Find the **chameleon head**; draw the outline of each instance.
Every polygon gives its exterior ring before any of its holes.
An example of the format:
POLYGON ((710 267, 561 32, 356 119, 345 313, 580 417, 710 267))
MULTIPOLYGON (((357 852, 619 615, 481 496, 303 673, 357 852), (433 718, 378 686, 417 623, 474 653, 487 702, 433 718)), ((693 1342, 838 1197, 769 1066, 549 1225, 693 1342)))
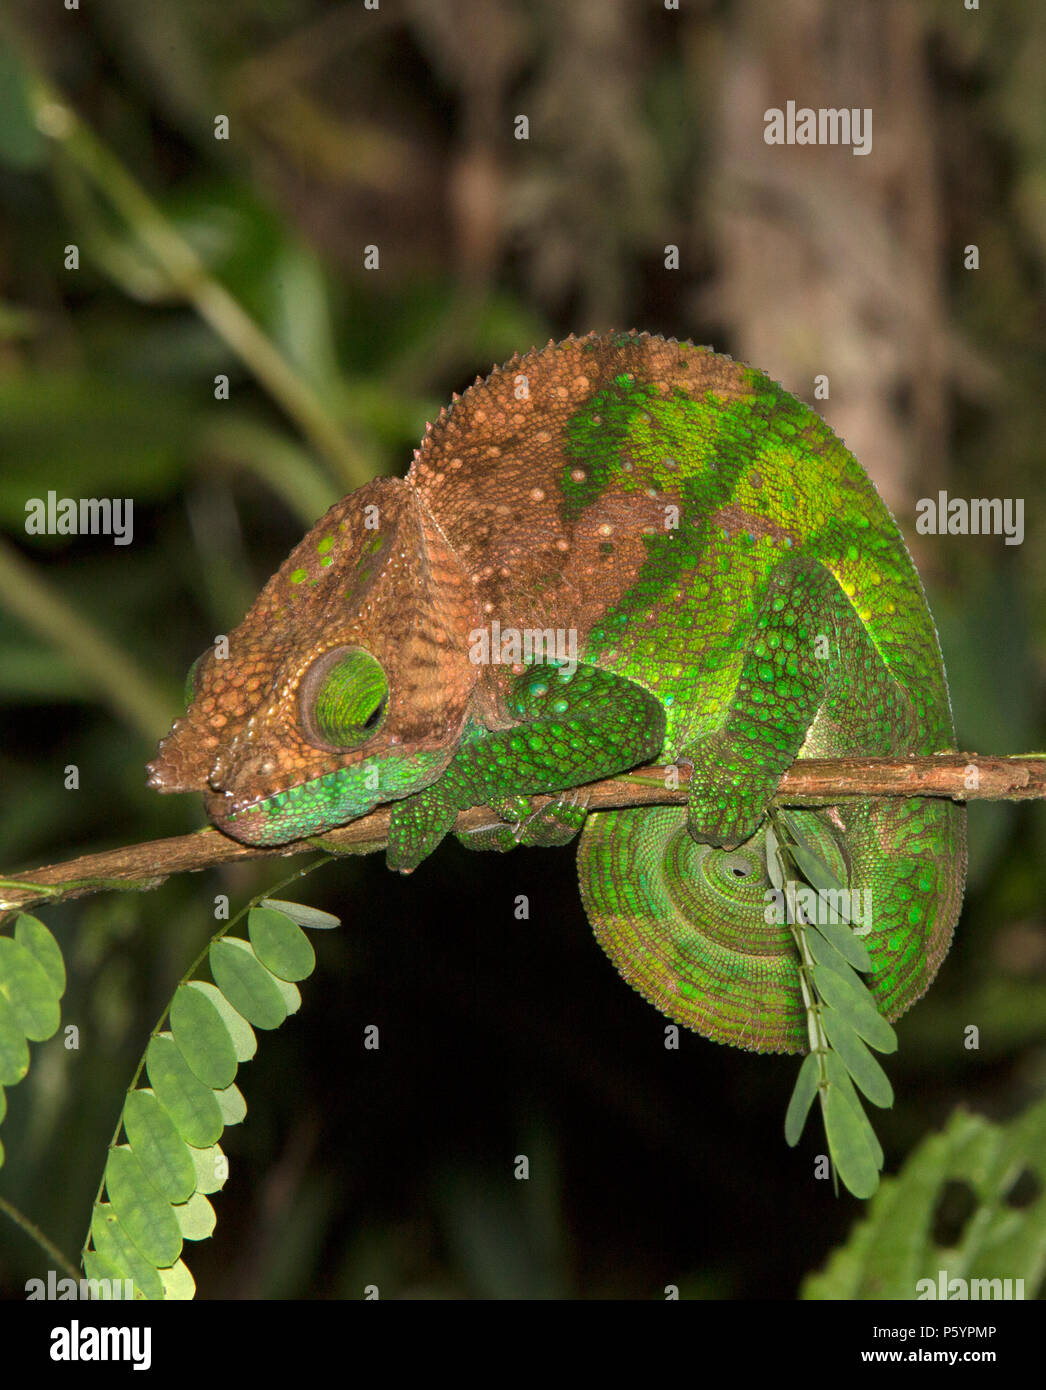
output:
POLYGON ((478 670, 468 659, 466 635, 476 624, 471 586, 458 582, 459 567, 409 485, 401 480, 379 480, 342 499, 308 534, 266 586, 238 628, 209 649, 189 668, 186 714, 175 722, 149 768, 149 785, 162 792, 203 792, 209 818, 228 835, 252 845, 280 844, 332 828, 427 786, 445 769, 460 736, 478 670))

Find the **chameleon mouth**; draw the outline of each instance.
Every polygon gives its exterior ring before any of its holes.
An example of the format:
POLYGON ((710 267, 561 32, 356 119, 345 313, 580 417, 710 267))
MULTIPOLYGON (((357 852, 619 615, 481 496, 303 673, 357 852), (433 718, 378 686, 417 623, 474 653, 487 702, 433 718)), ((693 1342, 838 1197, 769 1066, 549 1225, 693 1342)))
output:
POLYGON ((175 721, 161 742, 154 757, 146 766, 147 786, 161 793, 198 792, 207 785, 208 775, 214 755, 215 738, 194 736, 190 722, 183 716, 175 721))
POLYGON ((287 843, 353 820, 371 810, 378 801, 373 794, 363 803, 351 795, 350 785, 352 769, 340 769, 291 787, 250 799, 238 799, 229 791, 209 789, 204 796, 207 815, 224 832, 243 843, 261 845, 287 843))
POLYGON ((382 803, 401 799, 425 787, 441 773, 449 759, 446 751, 436 751, 380 763, 357 763, 328 772, 288 788, 252 798, 237 798, 232 791, 211 789, 205 792, 205 805, 209 817, 225 834, 244 843, 262 846, 281 844, 315 835, 356 820, 382 803))

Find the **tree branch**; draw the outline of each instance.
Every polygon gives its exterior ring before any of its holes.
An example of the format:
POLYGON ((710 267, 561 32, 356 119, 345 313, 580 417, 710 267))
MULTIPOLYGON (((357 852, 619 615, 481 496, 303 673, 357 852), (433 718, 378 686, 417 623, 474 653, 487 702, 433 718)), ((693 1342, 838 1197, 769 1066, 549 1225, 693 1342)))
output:
MULTIPOLYGON (((309 839, 271 848, 244 845, 209 827, 193 834, 141 843, 0 879, 0 912, 23 909, 42 902, 62 900, 108 889, 144 891, 153 888, 174 872, 193 872, 225 863, 294 855, 318 849, 329 853, 366 854, 385 848, 391 808, 388 804, 347 825, 309 839)), ((836 804, 859 796, 931 796, 958 801, 1046 799, 1046 754, 1000 757, 958 753, 907 758, 801 759, 780 780, 775 803, 790 806, 836 804)), ((649 766, 587 786, 587 809, 598 810, 639 806, 685 804, 691 781, 700 781, 700 769, 649 766)), ((479 806, 458 814, 455 831, 474 831, 502 823, 491 809, 479 806)), ((553 798, 532 797, 535 810, 553 798)))

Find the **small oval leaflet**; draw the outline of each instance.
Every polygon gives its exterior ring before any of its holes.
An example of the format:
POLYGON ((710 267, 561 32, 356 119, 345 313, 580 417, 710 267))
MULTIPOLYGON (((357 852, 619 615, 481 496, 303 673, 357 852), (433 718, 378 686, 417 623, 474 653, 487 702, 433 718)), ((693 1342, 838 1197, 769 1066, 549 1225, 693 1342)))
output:
POLYGON ((821 965, 815 965, 812 973, 816 987, 825 1002, 836 1008, 849 1020, 856 1032, 877 1050, 886 1053, 895 1051, 897 1047, 896 1034, 885 1018, 878 1012, 865 989, 858 993, 844 977, 821 965))
POLYGON ((869 1197, 877 1190, 883 1154, 841 1061, 835 1053, 828 1052, 826 1058, 829 1086, 825 1097, 824 1112, 825 1129, 831 1151, 840 1177, 850 1192, 859 1197, 869 1197))
POLYGON ((160 1105, 166 1110, 184 1141, 194 1147, 204 1147, 218 1141, 224 1128, 221 1113, 213 1089, 197 1078, 188 1065, 170 1034, 159 1034, 151 1040, 146 1051, 146 1069, 150 1084, 160 1105))
POLYGON ((30 952, 45 971, 55 995, 59 999, 64 995, 66 984, 66 975, 63 957, 57 942, 46 925, 30 914, 23 913, 18 916, 15 926, 15 939, 30 952))
POLYGON ((144 1256, 156 1266, 170 1266, 180 1257, 182 1242, 181 1232, 170 1204, 147 1178, 137 1157, 128 1146, 119 1146, 110 1152, 105 1171, 105 1186, 114 1211, 127 1234, 144 1256))
POLYGON ((800 1138, 810 1109, 818 1091, 819 1077, 818 1057, 813 1053, 809 1053, 804 1059, 797 1078, 785 1117, 785 1136, 787 1144, 791 1147, 795 1147, 800 1138))
POLYGON ((340 919, 334 915, 316 908, 302 904, 281 900, 267 898, 260 900, 259 907, 273 909, 288 916, 300 926, 311 930, 322 929, 331 929, 341 925, 340 919))
POLYGON ((27 1038, 34 1042, 47 1040, 57 1031, 60 1021, 59 997, 47 972, 30 951, 12 937, 0 936, 0 986, 27 1038))
POLYGON ((286 981, 302 980, 312 973, 315 966, 315 951, 299 925, 286 913, 269 908, 254 908, 248 915, 248 929, 250 940, 260 961, 271 973, 286 981))
POLYGON ((178 1133, 173 1121, 150 1090, 137 1089, 129 1092, 125 1098, 123 1124, 131 1149, 138 1157, 153 1184, 170 1203, 178 1203, 187 1201, 196 1188, 196 1174, 189 1148, 178 1133))
POLYGON ((191 1070, 200 1080, 213 1089, 220 1090, 230 1085, 235 1078, 238 1066, 233 1041, 219 1011, 207 996, 184 983, 176 991, 170 1009, 170 1027, 176 1043, 191 1070))
POLYGON ((111 1203, 96 1203, 92 1217, 90 1231, 95 1250, 106 1263, 120 1270, 120 1276, 133 1278, 136 1298, 158 1299, 163 1297, 163 1286, 156 1267, 147 1260, 123 1228, 111 1203))
POLYGON ((244 1017, 237 1011, 216 986, 210 982, 193 979, 186 982, 187 986, 204 994, 211 1002, 219 1014, 232 1040, 237 1063, 242 1063, 252 1059, 257 1052, 257 1040, 253 1029, 244 1017))
POLYGON ((287 1005, 274 977, 257 958, 250 944, 238 938, 225 937, 211 944, 209 955, 210 966, 216 984, 232 1005, 256 1028, 274 1029, 284 1021, 288 1013, 287 1005))
POLYGON ((852 1079, 870 1101, 880 1107, 889 1107, 893 1105, 894 1096, 891 1084, 885 1072, 848 1021, 833 1008, 824 1006, 821 1013, 821 1020, 830 1043, 838 1054, 852 1079))

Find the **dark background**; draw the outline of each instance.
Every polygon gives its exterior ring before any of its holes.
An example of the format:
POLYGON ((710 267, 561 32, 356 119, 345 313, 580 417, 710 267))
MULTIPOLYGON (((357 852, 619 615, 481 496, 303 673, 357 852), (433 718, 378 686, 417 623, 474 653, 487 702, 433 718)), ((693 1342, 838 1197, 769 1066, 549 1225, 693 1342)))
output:
MULTIPOLYGON (((327 504, 375 474, 403 472, 427 419, 495 361, 567 332, 633 327, 703 341, 754 363, 810 402, 814 375, 829 374, 831 398, 817 404, 876 481, 907 535, 940 627, 961 747, 1003 754, 1041 746, 1046 624, 1042 469, 1046 228, 1046 25, 1041 7, 818 0, 683 0, 679 12, 634 0, 322 5, 308 0, 96 0, 75 12, 20 0, 0 28, 0 559, 0 842, 4 872, 198 827, 200 804, 147 792, 142 769, 181 703, 183 676, 196 654, 237 622, 262 583, 327 504), (127 173, 284 356, 345 442, 325 449, 294 400, 273 398, 254 346, 238 355, 227 308, 207 323, 142 245, 151 216, 120 181, 127 173), (873 152, 766 146, 762 112, 787 102, 874 108, 873 152), (914 502, 941 488, 956 496, 1025 497, 1026 541, 915 535, 914 502), (25 535, 25 501, 52 489, 61 495, 134 497, 134 542, 25 535), (46 136, 62 118, 33 74, 51 81, 101 143, 46 136), (214 401, 215 374, 231 377, 231 400, 214 401), (67 244, 80 246, 80 270, 62 267, 67 244), (516 115, 529 116, 530 140, 513 139, 516 115), (380 247, 380 271, 362 268, 369 244, 380 247), (229 141, 214 139, 215 115, 229 116, 229 141), (67 764, 79 767, 79 791, 62 787, 67 764), (679 246, 680 269, 663 268, 667 244, 679 246), (980 269, 963 269, 967 245, 979 246, 980 269)), ((643 1297, 791 1298, 860 1216, 861 1204, 812 1178, 818 1123, 792 1152, 781 1135, 796 1060, 749 1056, 685 1035, 678 1053, 664 1049, 664 1020, 621 982, 592 939, 577 896, 572 850, 479 856, 448 842, 407 881, 388 874, 379 857, 330 865, 286 893, 340 914, 344 926, 322 936, 302 1007, 239 1074, 249 1116, 222 1141, 231 1163, 214 1239, 186 1252, 201 1297, 356 1297, 371 1283, 387 1297, 643 1297), (530 1182, 513 1180, 514 1155, 530 1156, 530 1182), (362 1049, 365 1025, 380 1026, 380 1051, 362 1049), (518 893, 529 895, 529 921, 513 917, 518 893)), ((101 895, 40 912, 61 940, 72 978, 63 1016, 80 1027, 80 1051, 40 1044, 27 1080, 9 1093, 1 1190, 75 1259, 123 1096, 151 1027, 211 931, 214 894, 240 904, 287 870, 269 863, 182 877, 147 895, 101 895)), ((1041 806, 972 808, 970 890, 955 944, 930 995, 899 1026, 895 1109, 874 1118, 891 1170, 959 1104, 1004 1119, 1041 1093, 1046 1079, 1046 944, 1041 806), (969 1023, 981 1028, 979 1052, 961 1046, 969 1023)), ((14 1297, 47 1260, 6 1225, 0 1238, 0 1287, 14 1297)))

